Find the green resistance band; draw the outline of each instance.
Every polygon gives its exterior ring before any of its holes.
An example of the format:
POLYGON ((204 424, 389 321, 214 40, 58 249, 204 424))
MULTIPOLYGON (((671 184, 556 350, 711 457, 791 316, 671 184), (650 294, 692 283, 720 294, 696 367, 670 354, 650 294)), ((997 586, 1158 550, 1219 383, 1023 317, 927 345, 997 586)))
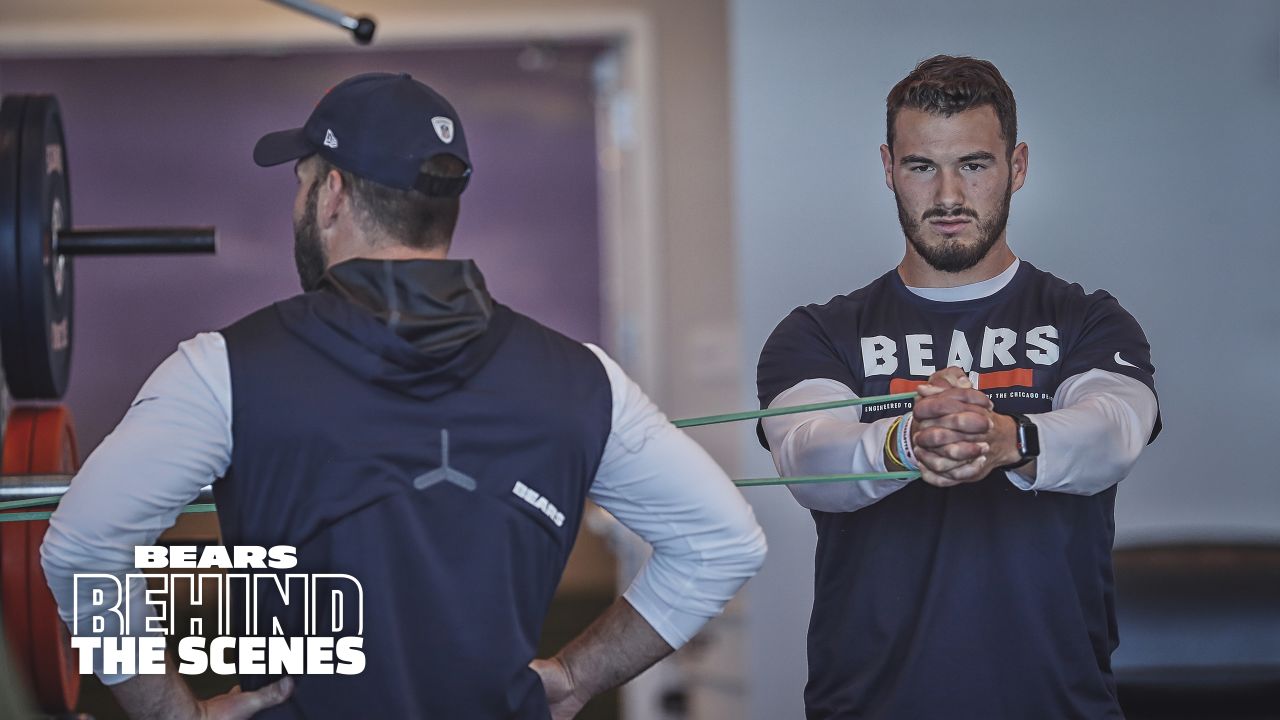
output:
POLYGON ((750 487, 776 485, 818 484, 825 483, 898 479, 912 480, 920 477, 920 473, 915 471, 834 475, 798 476, 782 478, 777 477, 744 479, 735 480, 734 484, 739 487, 750 487))
MULTIPOLYGON (((679 428, 695 427, 847 407, 870 405, 906 400, 916 397, 916 392, 903 393, 810 404, 731 413, 677 420, 672 423, 679 428)), ((864 482, 893 479, 915 479, 921 476, 918 471, 880 473, 754 478, 734 480, 734 484, 739 487, 753 487, 775 485, 792 485, 860 481, 864 482)), ((8 501, 0 501, 0 511, 57 504, 61 499, 60 495, 47 497, 8 501)), ((0 513, 0 523, 45 520, 51 516, 52 511, 32 511, 16 513, 0 513)), ((206 513, 217 511, 213 503, 189 504, 181 513, 206 513)))
MULTIPOLYGON (((0 513, 0 523, 46 520, 51 517, 53 511, 30 511, 32 512, 0 513)), ((14 501, 0 502, 0 510, 5 510, 16 507, 27 507, 50 504, 57 504, 60 500, 61 496, 51 496, 51 497, 14 501)), ((203 513, 216 512, 216 507, 212 502, 187 505, 180 513, 203 513)))
POLYGON ((672 421, 676 427, 682 428, 709 425, 801 413, 855 406, 872 405, 915 398, 916 392, 902 393, 809 404, 796 406, 789 406, 692 418, 672 421))
MULTIPOLYGON (((874 405, 891 402, 909 400, 918 396, 915 392, 894 394, 773 408, 684 419, 672 421, 677 428, 695 427, 809 412, 856 406, 874 405)), ((893 479, 915 479, 921 477, 918 471, 808 476, 756 478, 734 480, 734 484, 739 487, 751 487, 775 485, 791 485, 845 482, 866 482, 893 479)))

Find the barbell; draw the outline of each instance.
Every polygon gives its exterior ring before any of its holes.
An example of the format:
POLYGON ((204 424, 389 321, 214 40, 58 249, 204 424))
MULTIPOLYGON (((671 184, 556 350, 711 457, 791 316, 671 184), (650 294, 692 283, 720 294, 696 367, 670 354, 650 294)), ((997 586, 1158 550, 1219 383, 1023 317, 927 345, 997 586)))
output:
POLYGON ((58 400, 64 395, 69 379, 73 336, 74 276, 72 259, 76 256, 193 253, 212 253, 215 249, 215 230, 211 227, 81 229, 73 227, 68 160, 59 105, 53 95, 8 95, 0 103, 0 355, 3 361, 4 379, 13 398, 21 400, 58 400))

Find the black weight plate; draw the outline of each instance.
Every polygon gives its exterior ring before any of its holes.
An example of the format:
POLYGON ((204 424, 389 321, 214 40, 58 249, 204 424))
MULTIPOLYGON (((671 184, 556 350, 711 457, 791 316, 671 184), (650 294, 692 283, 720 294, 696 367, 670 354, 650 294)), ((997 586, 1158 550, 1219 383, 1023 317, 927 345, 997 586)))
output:
POLYGON ((18 399, 60 399, 66 390, 70 371, 73 299, 73 279, 71 258, 54 252, 58 230, 72 226, 66 156, 60 112, 56 99, 50 95, 32 95, 27 98, 21 140, 17 248, 22 339, 19 353, 24 356, 22 376, 15 377, 12 370, 7 373, 11 393, 18 399))
POLYGON ((3 351, 10 343, 18 344, 19 287, 17 264, 17 204, 19 189, 19 158, 21 143, 21 133, 26 96, 13 95, 4 97, 0 104, 0 350, 6 370, 10 363, 9 355, 3 351))

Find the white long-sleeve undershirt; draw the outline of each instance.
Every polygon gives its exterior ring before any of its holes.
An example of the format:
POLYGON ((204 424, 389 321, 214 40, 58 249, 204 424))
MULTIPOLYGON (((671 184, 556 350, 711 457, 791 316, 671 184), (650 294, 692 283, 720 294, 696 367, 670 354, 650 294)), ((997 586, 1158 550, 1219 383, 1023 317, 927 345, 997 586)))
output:
MULTIPOLYGON (((118 426, 86 460, 54 514, 41 551, 43 569, 64 621, 71 625, 76 573, 111 573, 122 579, 134 570, 134 546, 154 544, 160 533, 172 526, 181 509, 226 472, 232 457, 232 393, 226 343, 219 333, 205 333, 183 343, 148 379, 118 426)), ((679 648, 716 614, 761 566, 767 546, 750 506, 716 462, 694 441, 673 426, 622 369, 599 348, 588 345, 605 367, 612 390, 611 430, 589 496, 652 546, 654 553, 623 596, 670 645, 679 648)), ((141 634, 148 611, 141 585, 132 585, 127 600, 131 634, 141 634)), ((109 581, 87 582, 80 580, 81 634, 87 634, 90 594, 97 588, 115 597, 115 586, 109 581)), ((125 681, 130 674, 103 674, 99 653, 96 668, 107 685, 125 681)), ((118 622, 109 614, 101 636, 122 635, 118 622)))
MULTIPOLYGON (((1037 427, 1040 445, 1036 476, 1032 481, 1013 471, 1005 471, 1009 481, 1021 489, 1091 495, 1111 487, 1129 473, 1147 443, 1156 420, 1157 402, 1154 393, 1143 383, 1127 376, 1096 369, 1069 378, 1058 387, 1050 412, 1026 415, 1037 427)), ((885 472, 883 448, 892 417, 869 423, 860 423, 861 407, 848 408, 765 418, 762 422, 778 472, 784 476, 885 472)), ((870 505, 913 481, 906 480, 875 481, 788 486, 796 500, 806 508, 827 512, 850 512, 870 505)), ((777 396, 770 408, 851 399, 858 396, 844 384, 828 379, 805 380, 777 396)))

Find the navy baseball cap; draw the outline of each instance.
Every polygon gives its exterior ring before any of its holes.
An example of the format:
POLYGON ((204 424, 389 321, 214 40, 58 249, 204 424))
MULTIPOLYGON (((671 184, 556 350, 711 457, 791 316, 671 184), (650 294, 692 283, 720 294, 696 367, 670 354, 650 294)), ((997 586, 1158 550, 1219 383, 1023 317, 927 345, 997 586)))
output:
POLYGON ((351 77, 331 89, 319 102, 303 127, 270 133, 259 140, 254 149, 254 162, 264 167, 297 160, 316 153, 335 166, 378 183, 403 190, 417 190, 435 198, 459 196, 467 184, 472 171, 463 130, 455 110, 443 96, 406 73, 368 73, 351 77), (463 175, 447 177, 425 173, 424 163, 438 155, 453 155, 467 165, 463 175))

